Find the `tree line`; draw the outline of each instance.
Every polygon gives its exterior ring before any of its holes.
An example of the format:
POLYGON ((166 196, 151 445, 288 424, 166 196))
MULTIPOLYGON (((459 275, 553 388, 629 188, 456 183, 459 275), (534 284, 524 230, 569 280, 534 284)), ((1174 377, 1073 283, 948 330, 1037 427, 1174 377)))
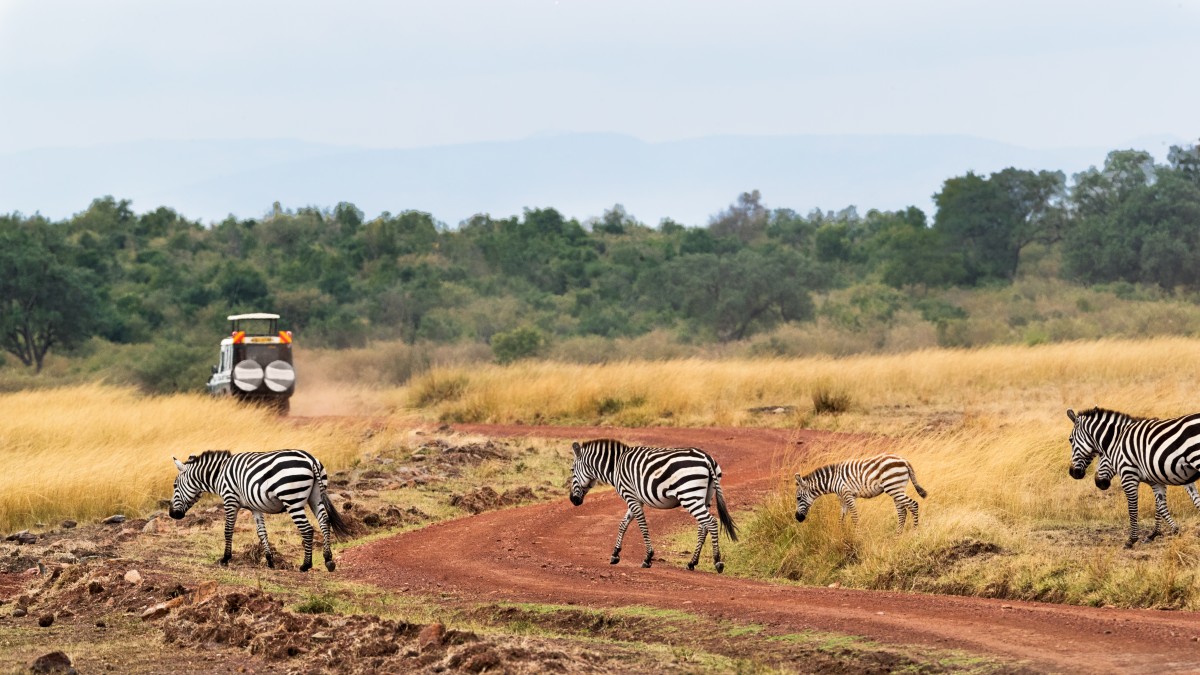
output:
MULTIPOLYGON (((1009 168, 987 175, 972 172, 946 180, 935 197, 933 219, 916 207, 895 211, 798 211, 767 207, 758 191, 746 192, 702 226, 687 227, 668 218, 650 227, 618 205, 583 223, 551 208, 531 208, 505 219, 480 213, 452 228, 417 210, 368 218, 353 204, 285 210, 278 204, 261 218, 233 218, 207 225, 164 207, 137 215, 128 201, 104 196, 73 217, 58 221, 16 213, 0 216, 0 339, 3 349, 38 371, 49 349, 70 349, 96 335, 115 344, 171 340, 210 346, 229 312, 276 311, 299 339, 316 346, 352 347, 374 339, 488 343, 500 361, 536 354, 549 340, 573 336, 629 337, 668 327, 696 342, 741 340, 784 323, 813 320, 816 294, 859 284, 884 284, 919 299, 926 289, 1011 283, 1027 250, 1035 246, 1058 257, 1057 274, 1071 282, 1153 284, 1169 290, 1200 286, 1200 146, 1172 148, 1165 164, 1142 151, 1113 151, 1103 164, 1067 179, 1062 172, 1009 168)), ((930 321, 954 307, 930 307, 930 321)))

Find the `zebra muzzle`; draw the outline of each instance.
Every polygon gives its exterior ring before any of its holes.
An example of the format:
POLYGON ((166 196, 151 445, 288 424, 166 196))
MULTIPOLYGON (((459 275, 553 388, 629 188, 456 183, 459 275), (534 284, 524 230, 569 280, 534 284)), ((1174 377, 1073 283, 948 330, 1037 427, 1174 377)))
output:
POLYGON ((1078 480, 1083 478, 1085 474, 1085 469, 1079 467, 1073 466, 1069 469, 1069 473, 1072 478, 1078 480))
POLYGON ((798 512, 795 515, 795 517, 798 522, 802 522, 806 519, 806 515, 798 512))
POLYGON ((183 518, 186 512, 184 511, 177 510, 173 508, 169 510, 169 516, 173 519, 178 520, 183 518))
POLYGON ((1097 477, 1095 480, 1095 486, 1101 490, 1105 490, 1109 489, 1111 483, 1109 479, 1106 479, 1097 477))
POLYGON ((571 503, 575 506, 580 506, 583 502, 583 497, 580 495, 571 494, 570 499, 571 503))

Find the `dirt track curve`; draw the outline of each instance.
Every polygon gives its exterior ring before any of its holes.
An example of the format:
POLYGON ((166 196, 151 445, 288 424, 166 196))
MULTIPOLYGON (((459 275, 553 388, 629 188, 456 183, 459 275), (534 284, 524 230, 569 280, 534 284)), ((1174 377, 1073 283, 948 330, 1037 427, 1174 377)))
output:
MULTIPOLYGON (((822 630, 861 636, 880 642, 956 649, 1020 660, 1035 669, 1056 672, 1200 672, 1200 613, 1107 609, 941 595, 818 588, 768 583, 714 574, 708 546, 696 572, 688 572, 661 536, 670 529, 692 521, 683 511, 647 511, 656 553, 667 557, 650 569, 641 569, 642 544, 633 527, 620 565, 607 564, 623 504, 611 491, 591 496, 581 507, 571 507, 565 492, 562 500, 448 521, 347 550, 338 566, 352 577, 383 587, 430 593, 447 593, 465 601, 505 601, 571 604, 585 607, 652 606, 765 625, 784 631, 822 630)), ((789 447, 819 439, 821 433, 760 429, 630 429, 471 425, 455 425, 454 430, 484 435, 576 439, 615 437, 631 442, 675 446, 694 445, 708 450, 722 465, 724 490, 734 510, 757 502, 774 484, 777 461, 789 447)))

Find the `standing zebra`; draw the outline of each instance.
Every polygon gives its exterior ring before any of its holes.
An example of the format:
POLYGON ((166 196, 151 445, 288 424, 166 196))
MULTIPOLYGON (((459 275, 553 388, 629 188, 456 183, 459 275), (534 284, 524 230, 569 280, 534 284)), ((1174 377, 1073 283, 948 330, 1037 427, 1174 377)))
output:
POLYGON ((1072 452, 1070 472, 1071 478, 1082 479, 1089 464, 1098 455, 1101 459, 1095 478, 1096 487, 1107 490, 1114 475, 1119 476, 1126 496, 1130 522, 1129 535, 1124 547, 1131 548, 1138 538, 1138 520, 1137 505, 1139 484, 1144 482, 1150 485, 1155 495, 1155 526, 1146 539, 1152 539, 1160 534, 1160 523, 1166 523, 1170 533, 1178 532, 1178 526, 1167 509, 1166 485, 1185 485, 1195 507, 1200 508, 1200 499, 1194 483, 1200 476, 1200 413, 1168 419, 1141 418, 1097 407, 1077 414, 1068 408, 1067 415, 1074 425, 1070 437, 1072 452))
POLYGON ((612 439, 599 439, 582 443, 573 443, 574 460, 570 501, 576 506, 581 505, 587 492, 598 483, 611 484, 629 507, 619 526, 617 539, 610 561, 611 565, 619 562, 624 534, 631 520, 636 519, 644 539, 647 554, 641 567, 650 568, 654 552, 644 514, 643 505, 661 509, 670 509, 681 506, 698 521, 697 545, 687 569, 693 570, 698 562, 707 534, 711 534, 715 569, 720 573, 724 568, 718 544, 718 524, 708 507, 714 495, 722 528, 731 540, 737 541, 737 531, 726 506, 720 482, 722 472, 716 461, 704 451, 696 448, 660 448, 628 445, 612 439))
POLYGON ((327 496, 328 476, 321 462, 307 452, 300 450, 280 450, 271 452, 231 454, 228 450, 215 451, 211 450, 182 462, 173 458, 178 470, 169 515, 180 520, 205 491, 216 494, 222 498, 225 514, 225 546, 220 565, 227 565, 232 556, 232 537, 239 509, 245 508, 253 513, 268 566, 274 568, 274 561, 268 542, 263 514, 287 511, 302 535, 305 559, 299 571, 304 572, 312 567, 313 529, 304 512, 306 502, 315 514, 324 539, 323 554, 328 571, 335 570, 331 547, 331 530, 341 536, 350 532, 327 496))
POLYGON ((893 454, 883 454, 866 459, 852 460, 820 467, 803 476, 796 473, 797 495, 796 521, 803 522, 813 501, 818 497, 827 494, 837 494, 841 500, 843 521, 848 510, 855 526, 859 523, 855 497, 872 498, 885 492, 894 499, 898 520, 898 533, 903 531, 907 513, 911 510, 913 526, 917 527, 919 520, 918 503, 906 495, 905 486, 910 480, 920 497, 925 498, 928 494, 917 482, 913 468, 907 460, 893 454))

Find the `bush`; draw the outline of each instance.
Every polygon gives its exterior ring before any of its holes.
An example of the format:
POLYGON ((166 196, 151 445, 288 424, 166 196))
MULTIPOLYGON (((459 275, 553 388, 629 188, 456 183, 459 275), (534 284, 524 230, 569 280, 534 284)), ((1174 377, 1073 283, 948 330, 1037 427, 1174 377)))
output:
POLYGON ((525 358, 537 356, 545 346, 545 336, 535 328, 523 327, 504 333, 497 333, 492 337, 491 344, 497 363, 506 364, 525 358))

